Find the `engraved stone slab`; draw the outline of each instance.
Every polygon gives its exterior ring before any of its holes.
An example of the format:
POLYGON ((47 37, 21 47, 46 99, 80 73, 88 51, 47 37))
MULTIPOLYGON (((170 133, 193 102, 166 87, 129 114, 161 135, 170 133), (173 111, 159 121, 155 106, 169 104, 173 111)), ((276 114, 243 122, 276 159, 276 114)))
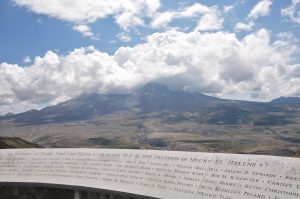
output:
POLYGON ((268 156, 203 153, 193 152, 161 151, 102 149, 9 149, 0 151, 0 182, 40 183, 78 186, 104 189, 166 199, 193 199, 197 198, 206 199, 241 199, 245 198, 292 199, 300 198, 300 159, 268 156))

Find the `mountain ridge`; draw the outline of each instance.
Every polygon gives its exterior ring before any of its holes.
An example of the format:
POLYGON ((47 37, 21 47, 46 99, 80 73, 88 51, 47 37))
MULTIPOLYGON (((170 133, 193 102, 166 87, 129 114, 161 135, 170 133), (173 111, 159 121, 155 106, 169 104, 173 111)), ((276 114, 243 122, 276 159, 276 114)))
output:
POLYGON ((300 98, 298 97, 289 97, 281 96, 281 97, 274 99, 271 101, 270 101, 271 103, 282 104, 295 105, 299 105, 300 103, 300 98))
POLYGON ((273 113, 285 112, 293 110, 300 107, 300 98, 278 98, 268 102, 256 102, 237 100, 232 100, 222 99, 205 95, 200 93, 194 93, 183 91, 176 91, 168 89, 167 87, 156 83, 150 83, 137 89, 130 93, 118 94, 98 94, 94 93, 88 94, 84 94, 56 105, 47 107, 40 110, 29 111, 18 114, 14 114, 0 117, 0 120, 10 120, 18 123, 29 124, 58 123, 87 120, 91 120, 100 116, 112 114, 119 112, 126 112, 136 114, 140 116, 149 114, 155 112, 159 112, 166 111, 171 113, 175 113, 179 116, 187 112, 198 114, 197 121, 206 123, 225 124, 251 123, 255 124, 255 117, 263 121, 262 124, 272 124, 272 121, 278 121, 274 123, 282 124, 289 123, 288 119, 273 113), (286 99, 294 103, 284 103, 286 99))

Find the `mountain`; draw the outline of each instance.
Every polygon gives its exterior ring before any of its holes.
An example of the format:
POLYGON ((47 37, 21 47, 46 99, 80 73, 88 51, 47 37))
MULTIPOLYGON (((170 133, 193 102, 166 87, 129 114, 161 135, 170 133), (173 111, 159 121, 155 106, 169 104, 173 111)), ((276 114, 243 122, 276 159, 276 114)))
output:
POLYGON ((108 114, 113 112, 122 110, 126 108, 124 102, 128 99, 128 95, 112 94, 107 95, 97 94, 84 94, 78 97, 58 104, 54 106, 47 107, 39 111, 29 111, 22 113, 10 116, 3 118, 7 119, 22 123, 30 123, 35 124, 44 123, 63 122, 72 121, 85 120, 93 118, 97 116, 108 114))
POLYGON ((17 148, 42 148, 39 145, 31 143, 16 137, 0 137, 0 149, 4 149, 17 148))
POLYGON ((1 117, 2 119, 11 120, 21 123, 41 124, 42 123, 64 122, 85 120, 92 119, 98 116, 110 114, 121 111, 129 111, 131 112, 135 110, 143 114, 165 110, 177 112, 181 112, 200 111, 205 105, 219 103, 225 101, 217 98, 211 97, 198 93, 191 93, 179 91, 174 91, 170 90, 164 86, 154 83, 150 83, 141 88, 136 89, 134 92, 122 94, 98 94, 94 93, 90 94, 83 94, 80 96, 75 98, 58 104, 54 106, 47 107, 39 111, 28 111, 23 113, 1 117))
POLYGON ((13 113, 9 113, 11 112, 7 113, 3 116, 11 116, 15 114, 13 113))
POLYGON ((285 124, 290 123, 289 119, 284 116, 276 114, 287 111, 284 102, 276 100, 269 103, 265 103, 222 99, 205 95, 200 93, 194 93, 183 91, 176 91, 155 83, 151 83, 136 89, 132 93, 117 94, 83 94, 75 98, 58 104, 54 106, 47 107, 41 110, 28 111, 23 113, 1 117, 0 120, 8 120, 23 124, 33 124, 60 123, 87 120, 91 120, 101 116, 116 114, 121 112, 129 114, 133 114, 140 118, 149 116, 153 113, 165 113, 156 115, 168 122, 195 121, 199 123, 218 124, 242 124, 265 125, 285 124), (192 113, 193 116, 188 116, 184 113, 192 113), (265 122, 260 122, 262 120, 265 122))
POLYGON ((280 97, 278 98, 277 98, 271 101, 271 103, 275 104, 290 105, 300 105, 300 98, 298 97, 280 97))
POLYGON ((197 112, 202 111, 204 107, 208 106, 212 106, 216 104, 226 103, 228 100, 223 100, 218 98, 212 97, 198 93, 193 93, 182 91, 176 91, 170 90, 166 87, 155 83, 149 83, 135 93, 138 104, 139 109, 146 113, 159 111, 166 110, 177 112, 197 112))

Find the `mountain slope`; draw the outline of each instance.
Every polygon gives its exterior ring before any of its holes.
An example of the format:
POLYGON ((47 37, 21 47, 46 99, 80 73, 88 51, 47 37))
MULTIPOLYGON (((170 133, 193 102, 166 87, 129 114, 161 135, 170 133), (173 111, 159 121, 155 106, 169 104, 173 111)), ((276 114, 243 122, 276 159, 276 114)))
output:
POLYGON ((42 148, 39 145, 31 143, 16 137, 0 137, 0 149, 4 149, 17 148, 42 148))
POLYGON ((271 101, 271 103, 275 104, 290 105, 300 105, 300 98, 298 97, 280 97, 278 98, 277 98, 271 101))
POLYGON ((39 124, 44 123, 61 123, 71 121, 75 121, 91 119, 97 116, 108 114, 113 112, 122 110, 126 109, 125 102, 128 96, 126 95, 113 94, 109 95, 93 94, 84 94, 78 97, 61 103, 54 106, 47 107, 39 111, 30 111, 6 117, 4 117, 5 119, 12 120, 16 122, 23 123, 39 124))
POLYGON ((130 93, 122 94, 84 94, 76 98, 61 103, 54 106, 47 107, 39 111, 30 111, 19 114, 6 116, 2 117, 2 119, 11 120, 21 123, 37 124, 59 122, 59 123, 73 121, 88 120, 100 116, 110 114, 121 111, 137 111, 143 114, 165 110, 177 112, 187 112, 200 111, 205 106, 210 106, 217 103, 226 102, 226 100, 211 97, 198 93, 192 93, 177 91, 172 91, 163 86, 153 83, 149 84, 130 93))
POLYGON ((34 124, 57 123, 61 123, 94 119, 100 116, 115 114, 122 112, 126 114, 133 114, 139 117, 144 117, 152 113, 160 113, 164 112, 165 121, 171 121, 176 122, 193 120, 199 123, 218 124, 244 124, 267 125, 285 124, 290 123, 288 116, 282 116, 282 113, 290 111, 288 104, 284 104, 284 100, 277 100, 267 103, 232 100, 227 100, 209 96, 198 93, 171 90, 164 86, 154 83, 150 83, 130 93, 120 94, 84 94, 75 98, 53 106, 47 107, 39 111, 35 110, 30 111, 19 114, 5 116, 0 119, 4 120, 8 120, 23 124, 34 124), (195 114, 192 117, 187 117, 182 115, 187 112, 195 114), (263 120, 265 122, 258 122, 263 120))
POLYGON ((204 107, 209 106, 213 106, 219 103, 225 103, 228 101, 221 99, 204 95, 200 93, 192 93, 181 91, 174 91, 170 90, 166 87, 155 83, 150 83, 145 86, 137 92, 137 97, 138 105, 141 110, 146 113, 159 111, 166 110, 177 112, 197 112, 202 111, 204 107))

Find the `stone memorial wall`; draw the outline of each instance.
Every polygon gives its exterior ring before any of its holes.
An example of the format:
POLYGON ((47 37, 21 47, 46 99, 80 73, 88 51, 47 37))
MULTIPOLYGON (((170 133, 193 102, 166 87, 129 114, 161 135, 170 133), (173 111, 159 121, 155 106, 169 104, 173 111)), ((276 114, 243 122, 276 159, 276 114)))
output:
POLYGON ((0 183, 37 183, 55 185, 63 185, 95 188, 158 198, 173 199, 194 199, 198 198, 205 199, 241 199, 245 198, 285 199, 293 199, 300 198, 300 159, 268 156, 223 154, 190 152, 162 151, 102 149, 16 149, 14 150, 0 150, 0 183))

